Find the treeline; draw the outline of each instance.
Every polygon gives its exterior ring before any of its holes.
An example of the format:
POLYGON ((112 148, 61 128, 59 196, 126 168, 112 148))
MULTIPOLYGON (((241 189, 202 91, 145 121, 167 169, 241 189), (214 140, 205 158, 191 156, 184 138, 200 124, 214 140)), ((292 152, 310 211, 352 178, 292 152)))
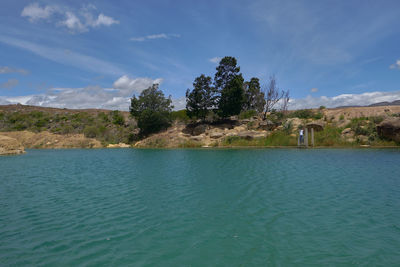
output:
POLYGON ((215 114, 222 118, 225 118, 234 115, 239 115, 241 112, 252 111, 257 114, 263 114, 263 119, 266 119, 268 112, 272 111, 278 102, 281 102, 280 110, 286 111, 289 103, 289 91, 280 90, 277 86, 275 77, 271 75, 269 83, 262 88, 261 87, 259 78, 253 77, 248 81, 245 82, 235 57, 224 57, 220 61, 213 79, 209 76, 202 74, 194 80, 193 89, 186 92, 186 98, 187 102, 186 109, 189 117, 205 120, 209 114, 215 114))
POLYGON ((209 76, 202 74, 194 80, 192 89, 188 89, 186 93, 186 114, 178 113, 172 113, 173 106, 172 105, 171 97, 166 98, 163 93, 156 84, 143 91, 138 97, 134 96, 131 99, 130 113, 137 119, 140 130, 140 134, 143 136, 165 129, 170 125, 174 115, 182 117, 188 116, 190 119, 195 120, 199 119, 203 121, 208 119, 213 120, 221 118, 227 118, 234 115, 244 114, 251 115, 262 115, 263 120, 267 119, 267 114, 272 111, 276 110, 276 105, 280 103, 279 109, 284 112, 287 111, 290 98, 289 91, 282 90, 278 88, 275 77, 271 76, 268 84, 262 87, 259 78, 253 76, 249 81, 245 81, 238 65, 236 58, 227 56, 221 59, 217 68, 213 79, 209 76))

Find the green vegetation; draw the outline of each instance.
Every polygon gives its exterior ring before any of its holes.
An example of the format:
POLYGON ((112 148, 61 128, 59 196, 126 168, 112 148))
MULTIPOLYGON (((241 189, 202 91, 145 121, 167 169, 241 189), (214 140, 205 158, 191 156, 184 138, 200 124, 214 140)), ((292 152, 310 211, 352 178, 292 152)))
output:
POLYGON ((309 109, 299 109, 301 110, 296 110, 292 112, 287 116, 290 118, 294 118, 296 117, 302 119, 320 119, 324 116, 323 115, 320 111, 316 111, 309 109))
POLYGON ((268 137, 258 138, 252 139, 250 140, 236 136, 230 136, 225 138, 221 144, 221 146, 251 146, 258 147, 281 146, 297 146, 297 138, 289 135, 283 131, 276 131, 272 133, 268 137))
POLYGON ((135 133, 137 129, 135 121, 130 118, 126 120, 122 112, 118 111, 88 113, 84 111, 80 112, 66 110, 54 112, 50 111, 24 110, 18 111, 0 112, 0 131, 21 131, 25 130, 35 132, 48 131, 55 134, 83 134, 89 138, 96 138, 104 144, 117 143, 131 143, 138 139, 135 133))
POLYGON ((187 101, 186 108, 187 112, 185 113, 191 118, 198 118, 204 121, 210 111, 216 104, 216 92, 214 87, 212 87, 212 78, 203 74, 196 78, 193 84, 194 89, 190 92, 189 88, 186 93, 186 97, 187 101))
POLYGON ((255 110, 244 110, 246 111, 242 111, 239 115, 239 119, 249 119, 253 117, 253 116, 257 116, 258 114, 259 113, 255 110))
POLYGON ((172 110, 173 106, 171 104, 172 102, 171 97, 167 98, 166 99, 162 91, 158 89, 158 84, 154 84, 154 85, 143 91, 137 99, 135 96, 131 99, 131 104, 130 111, 131 115, 137 119, 140 130, 140 135, 144 137, 150 134, 158 132, 170 126, 171 122, 170 114, 172 110))
POLYGON ((177 111, 172 111, 170 114, 172 122, 173 121, 178 121, 186 123, 187 122, 190 120, 189 116, 187 115, 187 111, 185 110, 179 110, 177 111))

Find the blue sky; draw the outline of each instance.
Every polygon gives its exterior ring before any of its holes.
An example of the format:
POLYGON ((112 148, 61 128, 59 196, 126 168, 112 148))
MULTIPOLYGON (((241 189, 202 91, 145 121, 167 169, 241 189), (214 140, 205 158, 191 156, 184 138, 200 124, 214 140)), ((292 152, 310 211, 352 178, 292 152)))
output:
POLYGON ((80 108, 93 107, 115 109, 128 109, 130 97, 156 82, 161 84, 160 88, 168 95, 172 95, 177 107, 184 107, 184 94, 198 75, 204 73, 213 77, 218 59, 224 56, 233 56, 237 58, 245 79, 258 76, 262 83, 266 83, 270 75, 275 74, 280 88, 290 90, 292 98, 292 108, 315 107, 323 104, 329 106, 352 104, 363 104, 400 99, 400 1, 224 1, 112 1, 29 1, 1 0, 0 5, 0 104, 17 103, 59 107, 80 108))

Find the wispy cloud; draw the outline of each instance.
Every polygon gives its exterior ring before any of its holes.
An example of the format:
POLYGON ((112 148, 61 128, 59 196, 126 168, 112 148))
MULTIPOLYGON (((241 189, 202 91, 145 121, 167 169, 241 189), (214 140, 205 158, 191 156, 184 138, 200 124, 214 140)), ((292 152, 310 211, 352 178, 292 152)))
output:
POLYGON ((318 92, 318 88, 312 88, 311 87, 310 92, 314 93, 318 92))
POLYGON ((217 64, 221 61, 222 57, 212 57, 214 58, 210 58, 209 61, 210 62, 217 64))
MULTIPOLYGON (((286 41, 287 46, 280 48, 276 57, 284 57, 287 61, 293 62, 297 60, 305 61, 309 64, 332 65, 349 63, 358 57, 362 51, 393 32, 393 25, 398 19, 398 11, 381 9, 378 3, 367 6, 361 6, 357 13, 350 13, 348 2, 313 2, 312 6, 308 1, 269 1, 257 0, 248 5, 248 10, 253 18, 261 24, 260 30, 265 34, 274 38, 286 41)), ((280 58, 277 60, 284 61, 280 58)))
POLYGON ((147 40, 162 39, 180 38, 181 37, 180 34, 173 34, 159 33, 161 34, 146 35, 148 36, 134 37, 130 38, 131 41, 142 42, 147 40))
POLYGON ((58 26, 63 26, 67 28, 71 33, 80 33, 89 31, 90 28, 96 28, 102 26, 110 26, 114 24, 119 24, 119 21, 111 17, 107 16, 102 13, 96 15, 94 12, 98 9, 93 5, 88 5, 83 7, 78 10, 72 10, 71 8, 52 5, 41 6, 37 3, 32 3, 32 4, 25 6, 21 13, 21 16, 27 17, 29 21, 33 23, 41 20, 45 20, 58 26), (64 18, 60 20, 60 16, 64 18))
POLYGON ((19 69, 11 67, 5 66, 1 67, 0 68, 0 74, 15 73, 19 73, 25 75, 29 74, 29 71, 28 71, 24 69, 19 69))
POLYGON ((391 69, 400 69, 400 59, 398 60, 393 64, 388 67, 391 69))
POLYGON ((10 89, 13 88, 18 85, 19 81, 16 79, 9 79, 9 80, 1 84, 0 83, 0 88, 10 89))
POLYGON ((68 50, 60 48, 56 48, 37 44, 27 41, 4 36, 0 36, 0 42, 28 51, 47 59, 63 64, 90 71, 96 73, 112 75, 121 75, 125 72, 119 67, 109 62, 93 57, 68 50))

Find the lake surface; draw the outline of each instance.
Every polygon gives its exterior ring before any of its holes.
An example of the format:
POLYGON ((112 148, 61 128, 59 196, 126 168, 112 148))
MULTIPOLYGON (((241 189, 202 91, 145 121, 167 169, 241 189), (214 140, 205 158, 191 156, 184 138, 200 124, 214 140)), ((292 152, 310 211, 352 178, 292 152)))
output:
POLYGON ((400 150, 375 150, 319 149, 311 150, 277 149, 177 150, 166 150, 103 149, 99 150, 29 150, 27 154, 19 156, 0 157, 0 266, 232 266, 332 266, 361 265, 400 266, 400 150))

